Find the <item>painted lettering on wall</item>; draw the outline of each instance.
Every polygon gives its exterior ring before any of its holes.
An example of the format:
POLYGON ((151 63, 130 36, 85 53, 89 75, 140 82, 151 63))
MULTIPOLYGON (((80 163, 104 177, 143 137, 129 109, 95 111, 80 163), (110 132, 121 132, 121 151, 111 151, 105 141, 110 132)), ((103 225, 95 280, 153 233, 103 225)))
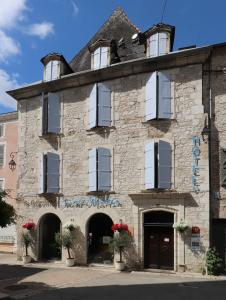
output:
POLYGON ((200 150, 200 138, 197 136, 193 136, 192 139, 192 176, 192 188, 194 192, 198 193, 200 190, 199 185, 200 187, 199 180, 199 171, 200 173, 199 163, 201 151, 200 150))
POLYGON ((109 208, 116 207, 122 207, 122 205, 120 201, 116 199, 112 198, 108 197, 110 198, 103 199, 95 196, 88 197, 90 196, 80 196, 82 197, 78 197, 71 199, 66 199, 62 197, 59 200, 59 207, 62 208, 68 208, 72 207, 81 208, 85 207, 89 208, 93 207, 98 208, 102 208, 111 207, 109 208))

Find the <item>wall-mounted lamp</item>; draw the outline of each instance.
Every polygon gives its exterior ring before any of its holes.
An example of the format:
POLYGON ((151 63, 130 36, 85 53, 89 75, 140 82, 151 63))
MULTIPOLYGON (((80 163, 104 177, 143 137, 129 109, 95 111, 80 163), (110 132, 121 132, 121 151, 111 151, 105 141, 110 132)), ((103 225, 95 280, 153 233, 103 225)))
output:
POLYGON ((203 142, 207 143, 209 138, 210 133, 210 129, 206 126, 205 126, 202 131, 202 134, 201 132, 203 142))
POLYGON ((10 155, 11 161, 10 159, 9 166, 10 170, 13 171, 16 169, 16 163, 14 159, 16 154, 18 153, 16 152, 11 152, 10 155))

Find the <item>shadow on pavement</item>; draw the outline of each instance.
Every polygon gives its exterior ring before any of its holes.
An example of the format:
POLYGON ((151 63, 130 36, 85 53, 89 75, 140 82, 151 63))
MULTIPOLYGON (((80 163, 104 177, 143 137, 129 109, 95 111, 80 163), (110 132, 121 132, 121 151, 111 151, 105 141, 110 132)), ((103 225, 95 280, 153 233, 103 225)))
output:
POLYGON ((46 270, 47 269, 40 268, 36 268, 25 266, 27 267, 20 265, 16 265, 0 264, 0 281, 2 280, 11 279, 15 278, 20 277, 20 279, 46 270))

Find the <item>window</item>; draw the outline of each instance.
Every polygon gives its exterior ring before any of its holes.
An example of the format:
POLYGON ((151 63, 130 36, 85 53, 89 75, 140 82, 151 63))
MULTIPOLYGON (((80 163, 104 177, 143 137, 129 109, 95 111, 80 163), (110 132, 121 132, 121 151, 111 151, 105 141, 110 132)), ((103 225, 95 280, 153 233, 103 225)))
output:
POLYGON ((43 94, 41 100, 41 116, 42 134, 52 133, 57 134, 59 134, 61 129, 60 126, 60 98, 59 94, 55 93, 49 93, 47 94, 43 94))
POLYGON ((0 137, 3 137, 4 136, 5 124, 1 123, 3 124, 0 124, 0 137))
POLYGON ((109 47, 98 47, 92 54, 92 67, 95 71, 95 69, 99 69, 105 67, 106 67, 110 64, 109 62, 110 60, 109 47))
POLYGON ((100 148, 96 148, 89 150, 89 191, 110 191, 111 187, 111 153, 109 149, 98 147, 100 148))
POLYGON ((98 83, 93 86, 89 99, 89 117, 88 126, 90 129, 95 127, 98 126, 111 126, 111 92, 109 88, 105 85, 102 83, 98 83))
POLYGON ((40 184, 39 189, 39 193, 59 193, 59 188, 60 168, 60 158, 59 154, 49 152, 40 156, 40 178, 39 182, 40 184))
POLYGON ((1 169, 4 165, 5 157, 5 145, 4 144, 0 144, 0 167, 1 169))
POLYGON ((46 65, 44 71, 44 81, 48 81, 53 80, 60 78, 60 61, 56 60, 51 60, 53 61, 49 61, 46 65))
POLYGON ((162 72, 154 72, 149 76, 146 84, 145 99, 145 119, 146 121, 159 118, 160 119, 170 119, 172 115, 171 110, 171 99, 172 101, 171 92, 171 82, 169 77, 166 73, 162 72))
POLYGON ((167 54, 169 51, 169 40, 168 33, 164 32, 159 32, 150 36, 150 37, 148 40, 148 52, 147 52, 149 57, 153 57, 167 54))
POLYGON ((0 178, 0 191, 4 190, 5 179, 4 178, 0 178))
POLYGON ((145 145, 145 189, 152 189, 156 188, 163 189, 171 189, 171 178, 172 152, 170 143, 165 141, 159 140, 159 142, 150 141, 149 143, 145 145))

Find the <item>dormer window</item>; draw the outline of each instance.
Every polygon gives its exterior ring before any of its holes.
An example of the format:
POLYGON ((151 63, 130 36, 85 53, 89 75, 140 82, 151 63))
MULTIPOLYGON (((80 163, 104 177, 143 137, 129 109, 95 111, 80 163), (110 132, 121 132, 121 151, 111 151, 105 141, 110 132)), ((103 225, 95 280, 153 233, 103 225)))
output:
POLYGON ((48 62, 44 69, 44 81, 48 81, 53 80, 60 78, 60 61, 56 60, 53 60, 48 62))
POLYGON ((147 50, 148 57, 154 57, 162 55, 164 55, 170 52, 170 50, 169 33, 165 32, 157 32, 149 37, 148 40, 148 52, 147 50))
POLYGON ((92 69, 94 69, 94 70, 106 67, 110 65, 110 47, 98 47, 92 54, 92 60, 91 65, 92 63, 92 69))

